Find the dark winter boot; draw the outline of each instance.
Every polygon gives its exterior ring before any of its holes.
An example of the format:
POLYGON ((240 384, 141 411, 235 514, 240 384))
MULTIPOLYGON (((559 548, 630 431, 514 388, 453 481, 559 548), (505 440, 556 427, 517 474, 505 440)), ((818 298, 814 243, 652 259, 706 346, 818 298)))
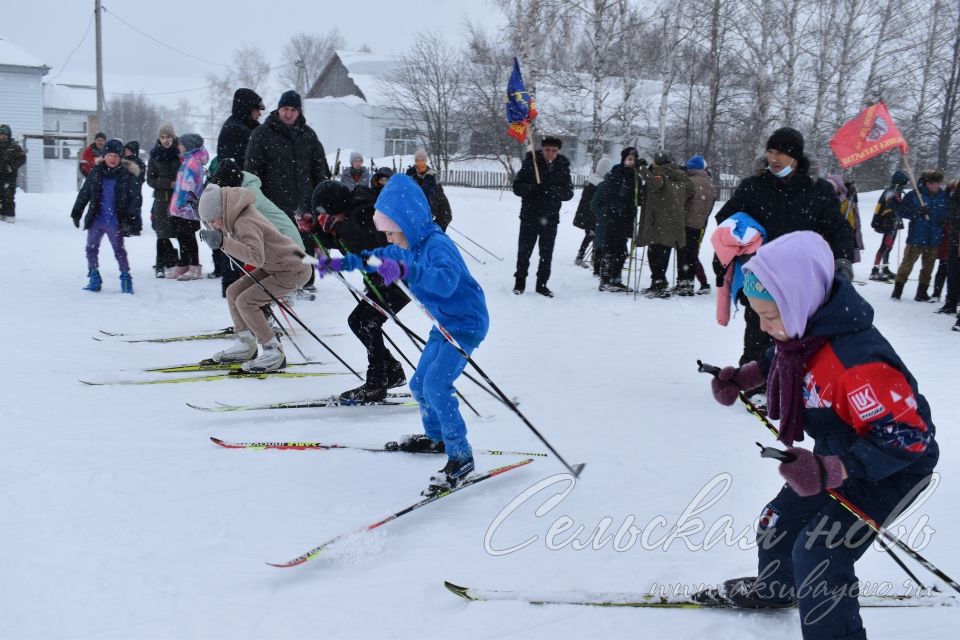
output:
POLYGON ((668 298, 672 296, 668 288, 668 284, 666 280, 653 280, 649 288, 641 289, 640 293, 646 297, 651 298, 668 298))
POLYGON ((769 588, 762 584, 757 588, 756 577, 745 577, 725 581, 719 588, 707 588, 690 596, 692 600, 705 606, 732 607, 751 609, 762 609, 785 608, 795 606, 797 602, 796 598, 774 599, 760 597, 769 588))
POLYGON ((545 282, 544 283, 538 282, 535 289, 537 293, 544 296, 549 298, 553 298, 554 296, 553 292, 548 288, 545 282))
POLYGON ((407 380, 401 363, 395 360, 393 360, 387 364, 386 371, 386 378, 385 387, 388 389, 399 387, 406 384, 407 380))
POLYGON ((680 280, 676 288, 677 295, 685 297, 694 296, 693 280, 680 280))
POLYGON ((699 286, 696 292, 697 295, 709 295, 711 292, 711 288, 708 283, 704 283, 699 286))
POLYGON ((463 484, 469 474, 473 472, 475 468, 473 457, 462 460, 457 460, 449 459, 444 468, 440 470, 438 474, 431 477, 427 489, 424 490, 421 495, 426 496, 432 496, 457 487, 463 484))
POLYGON ((601 289, 605 291, 619 293, 632 293, 634 290, 619 280, 615 282, 612 282, 605 285, 605 288, 601 289))
POLYGON ((120 284, 122 293, 130 294, 134 294, 132 282, 132 278, 129 272, 125 271, 120 273, 120 284))
POLYGON ((905 283, 895 282, 893 290, 891 294, 891 298, 896 300, 900 300, 904 287, 905 283))
POLYGON ((941 308, 937 309, 936 313, 941 314, 957 314, 957 305, 948 301, 941 308))
POLYGON ((102 279, 98 269, 91 269, 88 273, 89 283, 82 289, 99 293, 102 287, 102 279))
POLYGON ((891 271, 886 264, 881 269, 880 275, 882 280, 887 282, 894 281, 897 275, 891 271))
POLYGON ((155 278, 161 279, 165 279, 165 267, 159 264, 154 266, 155 272, 155 278))
POLYGON ((523 294, 525 289, 525 278, 517 276, 515 279, 515 285, 513 289, 513 293, 517 295, 523 294))
POLYGON ((927 290, 928 284, 920 283, 918 287, 917 291, 915 295, 915 301, 925 302, 930 300, 930 296, 927 294, 927 290))
POLYGON ((412 434, 403 437, 398 441, 393 441, 385 443, 385 448, 392 451, 400 451, 418 453, 443 453, 445 449, 444 441, 435 441, 431 439, 424 434, 412 434))
POLYGON ((340 394, 339 399, 345 403, 356 404, 367 404, 378 403, 384 401, 387 395, 387 389, 376 385, 371 385, 365 382, 363 385, 340 394))
POLYGON ((874 281, 881 281, 884 279, 880 272, 880 268, 878 266, 874 266, 871 271, 869 276, 869 280, 874 281))

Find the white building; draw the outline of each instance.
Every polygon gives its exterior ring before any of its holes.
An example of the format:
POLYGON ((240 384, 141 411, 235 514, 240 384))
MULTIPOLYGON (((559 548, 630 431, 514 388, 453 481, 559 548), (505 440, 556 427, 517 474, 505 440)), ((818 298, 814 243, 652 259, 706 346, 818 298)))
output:
POLYGON ((18 181, 23 190, 40 190, 42 183, 43 92, 42 78, 50 68, 26 50, 8 39, 0 38, 0 122, 10 126, 15 140, 19 141, 27 152, 27 161, 22 170, 18 181))
POLYGON ((90 121, 96 117, 96 86, 46 83, 43 86, 43 126, 45 137, 44 142, 43 157, 48 160, 71 159, 76 160, 83 150, 90 135, 88 129, 90 121))

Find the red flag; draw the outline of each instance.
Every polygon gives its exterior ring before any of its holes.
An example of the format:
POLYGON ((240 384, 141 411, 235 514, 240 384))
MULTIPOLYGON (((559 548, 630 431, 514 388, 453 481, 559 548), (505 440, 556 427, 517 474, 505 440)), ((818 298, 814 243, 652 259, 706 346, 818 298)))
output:
POLYGON ((846 169, 898 147, 904 155, 908 149, 908 145, 894 123, 884 103, 880 102, 868 107, 855 118, 842 126, 830 141, 830 146, 842 168, 846 169))

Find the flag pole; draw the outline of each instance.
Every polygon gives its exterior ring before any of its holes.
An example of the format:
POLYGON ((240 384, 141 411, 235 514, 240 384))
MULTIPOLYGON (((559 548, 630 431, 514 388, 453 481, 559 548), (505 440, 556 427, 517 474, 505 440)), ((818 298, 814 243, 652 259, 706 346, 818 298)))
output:
POLYGON ((926 206, 923 200, 917 184, 911 164, 908 161, 906 152, 901 151, 902 162, 907 172, 914 190, 917 196, 920 206, 926 206))
POLYGON ((526 125, 526 131, 525 140, 531 154, 535 176, 536 184, 541 184, 541 180, 540 176, 534 148, 532 131, 533 131, 532 123, 526 125))

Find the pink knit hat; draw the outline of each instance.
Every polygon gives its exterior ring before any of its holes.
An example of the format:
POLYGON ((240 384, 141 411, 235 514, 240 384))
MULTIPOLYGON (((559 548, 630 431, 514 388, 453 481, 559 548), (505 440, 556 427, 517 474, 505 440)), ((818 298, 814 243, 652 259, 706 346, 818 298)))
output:
POLYGON ((376 210, 373 217, 373 221, 378 231, 385 232, 400 232, 402 231, 395 221, 380 211, 376 210))

